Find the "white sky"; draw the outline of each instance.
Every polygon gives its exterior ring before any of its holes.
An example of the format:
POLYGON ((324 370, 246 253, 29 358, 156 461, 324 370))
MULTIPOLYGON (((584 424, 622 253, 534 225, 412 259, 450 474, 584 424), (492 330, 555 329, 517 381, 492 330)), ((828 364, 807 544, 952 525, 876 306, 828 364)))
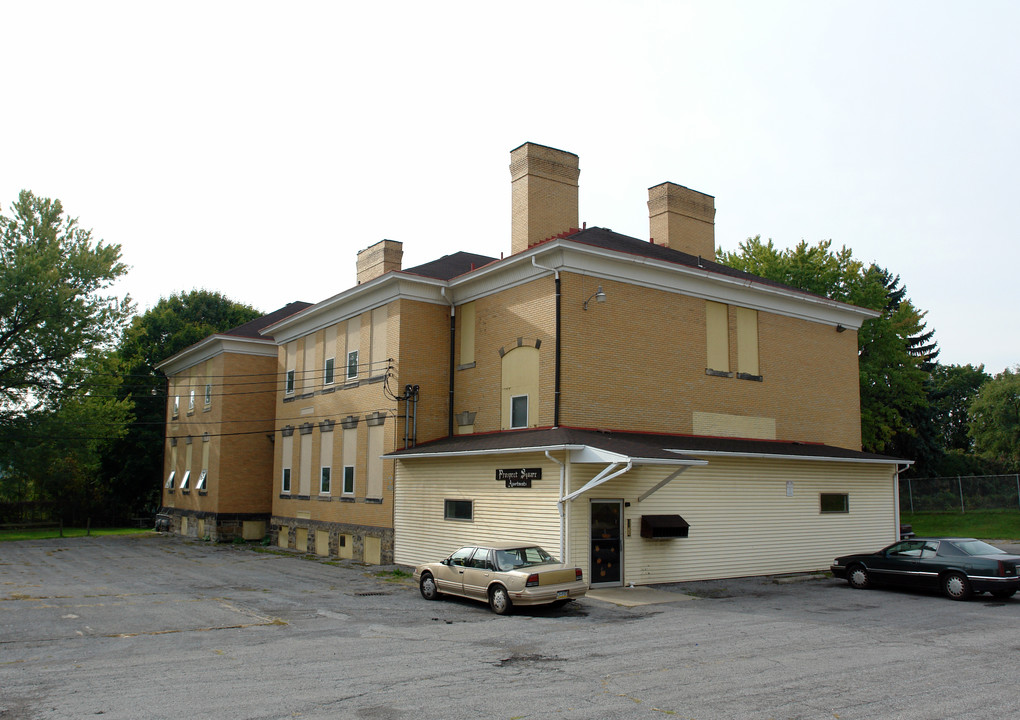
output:
POLYGON ((580 220, 646 239, 648 187, 669 180, 716 196, 716 245, 728 250, 757 233, 783 247, 826 239, 899 274, 936 333, 943 363, 984 363, 991 373, 1020 363, 1017 167, 1020 159, 1020 2, 718 2, 280 2, 61 2, 0 0, 0 205, 7 211, 21 189, 61 199, 67 212, 108 243, 120 243, 131 272, 117 291, 130 293, 142 311, 173 292, 205 287, 269 312, 293 300, 319 301, 353 285, 356 252, 386 237, 404 242, 404 268, 462 249, 498 257, 510 244, 509 150, 528 140, 580 155, 580 220))

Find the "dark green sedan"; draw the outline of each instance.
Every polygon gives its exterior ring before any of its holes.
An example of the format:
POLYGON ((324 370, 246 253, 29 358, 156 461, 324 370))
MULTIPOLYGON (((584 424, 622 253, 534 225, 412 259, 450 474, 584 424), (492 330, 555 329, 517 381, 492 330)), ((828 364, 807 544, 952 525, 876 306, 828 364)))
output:
POLYGON ((846 579, 852 588, 863 589, 875 585, 895 585, 907 587, 938 589, 953 600, 964 600, 976 593, 987 592, 1000 599, 1006 599, 1014 595, 1020 587, 1018 572, 1020 556, 1009 554, 985 542, 971 538, 914 538, 898 542, 875 553, 851 555, 836 558, 830 569, 835 577, 846 579))

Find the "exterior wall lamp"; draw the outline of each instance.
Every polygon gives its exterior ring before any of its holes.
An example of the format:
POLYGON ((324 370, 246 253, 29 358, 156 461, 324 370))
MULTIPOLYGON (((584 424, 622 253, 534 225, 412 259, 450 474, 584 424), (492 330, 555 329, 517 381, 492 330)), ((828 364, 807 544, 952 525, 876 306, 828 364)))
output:
POLYGON ((593 299, 599 303, 604 303, 606 300, 606 295, 601 285, 600 284, 597 288, 595 293, 586 300, 583 304, 583 309, 587 310, 589 304, 593 299))

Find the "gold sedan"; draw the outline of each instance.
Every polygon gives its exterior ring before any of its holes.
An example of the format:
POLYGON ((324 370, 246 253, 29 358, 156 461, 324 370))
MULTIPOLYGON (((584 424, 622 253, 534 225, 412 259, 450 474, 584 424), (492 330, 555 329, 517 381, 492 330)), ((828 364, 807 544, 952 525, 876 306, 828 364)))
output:
POLYGON ((486 601, 494 612, 501 615, 510 613, 514 605, 562 604, 584 596, 588 588, 580 568, 563 564, 540 547, 533 545, 511 543, 499 545, 463 547, 439 562, 422 564, 415 569, 414 576, 423 597, 428 600, 435 600, 445 594, 486 601))

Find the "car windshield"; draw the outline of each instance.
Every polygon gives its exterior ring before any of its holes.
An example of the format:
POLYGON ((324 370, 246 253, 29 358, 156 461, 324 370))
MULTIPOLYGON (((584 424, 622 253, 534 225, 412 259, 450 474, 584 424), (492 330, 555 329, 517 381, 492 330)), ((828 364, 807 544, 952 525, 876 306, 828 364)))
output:
POLYGON ((540 547, 536 546, 507 549, 496 550, 496 564, 499 571, 508 571, 519 568, 551 563, 558 563, 557 559, 550 555, 540 547))
POLYGON ((952 544, 964 553, 968 555, 982 555, 1005 554, 1005 551, 979 540, 968 540, 966 541, 953 542, 952 544))

